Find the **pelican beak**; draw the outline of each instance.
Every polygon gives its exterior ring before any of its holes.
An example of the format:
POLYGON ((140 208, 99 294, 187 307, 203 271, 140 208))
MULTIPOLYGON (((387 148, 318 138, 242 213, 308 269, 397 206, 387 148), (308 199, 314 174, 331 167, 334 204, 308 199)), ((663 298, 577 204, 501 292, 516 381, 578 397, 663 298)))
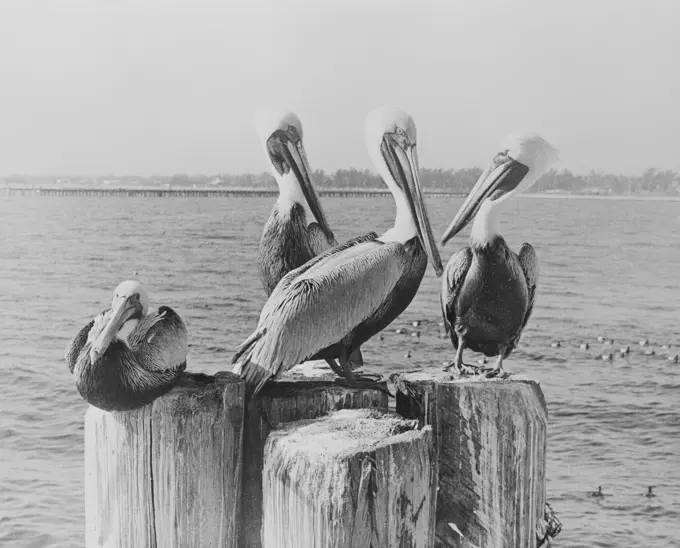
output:
POLYGON ((526 176, 529 170, 527 166, 503 154, 497 156, 491 164, 482 174, 458 211, 450 225, 441 238, 441 244, 444 245, 470 222, 486 199, 496 200, 514 190, 526 176))
POLYGON ((416 222, 418 237, 428 256, 437 276, 441 276, 443 269, 441 258, 435 241, 427 212, 419 179, 419 168, 416 145, 409 142, 402 137, 388 134, 383 139, 382 152, 392 176, 403 191, 409 204, 413 218, 416 222))
POLYGON ((268 149, 270 156, 278 169, 286 172, 287 168, 292 170, 305 198, 306 202, 316 221, 329 240, 334 237, 320 204, 318 196, 312 184, 311 177, 311 171, 302 140, 298 134, 288 130, 276 130, 268 140, 268 149), (284 162, 280 162, 281 158, 284 162))
POLYGON ((109 313, 108 321, 93 343, 90 352, 90 359, 93 364, 104 354, 123 324, 134 316, 141 314, 142 308, 140 303, 136 298, 132 297, 121 297, 117 299, 109 313))

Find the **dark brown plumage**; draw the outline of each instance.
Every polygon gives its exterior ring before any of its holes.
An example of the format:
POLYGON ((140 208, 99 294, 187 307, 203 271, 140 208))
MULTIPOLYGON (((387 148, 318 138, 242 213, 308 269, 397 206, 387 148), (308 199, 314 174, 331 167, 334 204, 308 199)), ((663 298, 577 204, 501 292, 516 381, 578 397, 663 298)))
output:
POLYGON ((268 297, 281 279, 289 272, 303 265, 320 253, 338 244, 332 232, 327 235, 315 221, 308 225, 304 207, 300 203, 295 203, 289 212, 284 213, 279 210, 278 203, 274 207, 264 229, 260 243, 258 263, 261 282, 268 297))
POLYGON ((440 299, 446 330, 454 347, 460 352, 465 348, 490 356, 499 356, 499 364, 513 352, 533 310, 538 274, 538 261, 532 246, 526 243, 522 246, 519 256, 512 251, 501 236, 497 236, 485 245, 475 244, 461 249, 452 256, 445 268, 440 299))
POLYGON ((91 321, 78 333, 69 346, 65 358, 70 373, 75 376, 76 386, 82 397, 92 405, 108 411, 130 410, 146 405, 172 388, 186 367, 187 334, 181 318, 169 307, 161 306, 156 314, 143 317, 129 336, 127 342, 117 339, 110 344, 105 353, 93 363, 90 354, 93 340, 104 325, 108 309, 91 321))

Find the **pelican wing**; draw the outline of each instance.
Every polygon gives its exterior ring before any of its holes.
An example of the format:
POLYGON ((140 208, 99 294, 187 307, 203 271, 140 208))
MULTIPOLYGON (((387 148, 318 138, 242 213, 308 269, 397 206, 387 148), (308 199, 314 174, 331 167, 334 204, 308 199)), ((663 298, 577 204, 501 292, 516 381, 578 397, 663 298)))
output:
POLYGON ((317 256, 325 251, 338 245, 338 244, 332 232, 330 234, 326 235, 319 225, 313 221, 307 228, 309 239, 309 244, 314 255, 317 256))
POLYGON ((298 268, 290 271, 281 279, 265 304, 261 312, 260 321, 271 303, 278 299, 275 295, 285 294, 287 287, 301 274, 305 272, 330 256, 336 254, 341 253, 348 249, 365 242, 374 241, 379 236, 374 232, 369 233, 355 238, 348 241, 343 244, 327 249, 318 255, 314 257, 298 268))
POLYGON ((440 296, 440 301, 446 332, 450 335, 454 345, 458 343, 455 335, 455 324, 457 317, 455 308, 455 304, 472 262, 473 255, 472 250, 468 247, 463 247, 451 257, 446 266, 442 280, 442 288, 440 296))
POLYGON ((539 259, 533 247, 529 243, 524 243, 519 254, 519 262, 526 279, 529 299, 527 309, 522 327, 522 329, 525 327, 532 313, 535 299, 539 275, 539 259))
POLYGON ((401 244, 380 242, 373 239, 336 247, 312 265, 301 267, 296 277, 283 286, 279 284, 262 311, 256 332, 241 346, 233 361, 244 358, 236 368, 249 384, 256 386, 256 391, 271 377, 282 373, 327 347, 340 341, 381 306, 403 274, 403 260, 399 251, 401 244))
POLYGON ((92 319, 84 328, 83 327, 71 342, 66 351, 65 356, 65 361, 71 374, 73 374, 76 363, 83 348, 88 341, 89 334, 95 323, 96 319, 92 319))
POLYGON ((188 340, 186 327, 180 317, 170 307, 161 306, 156 314, 150 314, 141 319, 128 339, 130 347, 138 356, 138 363, 147 370, 157 372, 183 371, 186 367, 186 358, 188 350, 188 340))

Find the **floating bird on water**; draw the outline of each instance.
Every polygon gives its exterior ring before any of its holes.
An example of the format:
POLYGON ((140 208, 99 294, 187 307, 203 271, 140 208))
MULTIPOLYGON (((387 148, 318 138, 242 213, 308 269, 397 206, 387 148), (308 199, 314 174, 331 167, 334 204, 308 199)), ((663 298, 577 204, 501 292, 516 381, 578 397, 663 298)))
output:
POLYGON ((538 278, 538 259, 532 246, 525 242, 518 255, 509 248, 499 230, 499 213, 512 197, 532 185, 557 158, 558 151, 540 136, 532 134, 509 137, 506 145, 482 174, 442 237, 442 245, 458 233, 474 218, 469 247, 464 247, 453 255, 446 266, 442 282, 441 303, 446 327, 454 347, 457 351, 455 361, 448 367, 454 367, 462 374, 478 373, 480 368, 463 364, 463 351, 466 347, 487 356, 498 356, 496 367, 487 373, 489 377, 502 373, 502 360, 508 357, 515 347, 532 312, 538 278))
POLYGON ((651 498, 655 497, 656 496, 653 492, 653 486, 648 486, 648 491, 645 495, 646 497, 651 498))
POLYGON ((589 345, 587 342, 585 343, 580 344, 579 348, 584 350, 588 350, 589 349, 589 345))
POLYGON ((304 264, 313 257, 337 244, 312 184, 311 173, 304 148, 302 125, 297 115, 289 111, 266 110, 259 113, 256 123, 258 133, 263 143, 270 167, 279 187, 279 197, 264 228, 259 249, 259 264, 261 281, 268 297, 282 277, 290 271, 304 264))
POLYGON ((326 360, 336 374, 344 378, 343 383, 353 386, 370 384, 376 387, 376 379, 353 374, 353 370, 363 365, 360 346, 386 327, 408 307, 417 292, 426 269, 428 256, 438 276, 442 271, 442 264, 431 229, 419 180, 415 123, 408 114, 393 108, 385 107, 368 114, 366 126, 367 147, 378 172, 391 191, 396 203, 395 225, 380 236, 373 232, 326 251, 285 276, 276 287, 263 309, 255 332, 240 345, 234 358, 235 369, 257 392, 269 378, 276 378, 295 365, 310 358, 326 360))
POLYGON ((591 496, 594 497, 603 497, 605 496, 603 492, 602 491, 602 487, 600 486, 598 486, 598 491, 594 492, 591 492, 591 496))
POLYGON ((171 308, 164 306, 148 315, 148 296, 143 286, 135 281, 124 281, 116 288, 110 309, 105 310, 86 325, 73 340, 66 353, 65 360, 71 373, 75 376, 77 389, 83 398, 91 404, 107 411, 135 409, 149 403, 172 388, 186 367, 187 345, 187 331, 181 319, 171 308))

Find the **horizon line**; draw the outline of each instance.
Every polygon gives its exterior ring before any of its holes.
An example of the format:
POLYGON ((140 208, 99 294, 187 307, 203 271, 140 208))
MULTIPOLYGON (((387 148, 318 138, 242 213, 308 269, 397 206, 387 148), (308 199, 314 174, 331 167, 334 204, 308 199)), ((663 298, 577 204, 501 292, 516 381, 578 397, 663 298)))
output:
MULTIPOLYGON (((178 175, 214 177, 223 176, 237 177, 242 176, 261 176, 274 177, 269 171, 264 170, 257 172, 229 172, 225 171, 209 172, 192 172, 184 171, 146 174, 130 173, 118 173, 112 172, 104 174, 87 174, 81 173, 61 174, 36 174, 16 172, 0 175, 1 180, 14 177, 55 178, 84 177, 94 178, 119 177, 138 177, 142 178, 161 177, 173 177, 178 175)), ((644 169, 638 174, 626 174, 622 172, 612 172, 599 169, 591 169, 587 172, 578 172, 565 167, 559 169, 553 168, 545 172, 544 175, 554 172, 559 173, 569 172, 576 176, 588 176, 592 174, 631 177, 642 177, 647 171, 652 170, 656 172, 671 172, 675 174, 680 174, 678 171, 650 166, 644 169)), ((379 176, 376 170, 368 168, 357 168, 352 166, 345 168, 338 168, 332 171, 321 168, 312 169, 312 174, 317 171, 321 171, 328 175, 332 175, 340 171, 370 172, 373 176, 379 176)), ((444 172, 451 171, 455 173, 464 170, 482 170, 485 168, 478 166, 473 166, 457 168, 442 168, 421 166, 420 170, 428 170, 433 171, 440 170, 444 172)))

